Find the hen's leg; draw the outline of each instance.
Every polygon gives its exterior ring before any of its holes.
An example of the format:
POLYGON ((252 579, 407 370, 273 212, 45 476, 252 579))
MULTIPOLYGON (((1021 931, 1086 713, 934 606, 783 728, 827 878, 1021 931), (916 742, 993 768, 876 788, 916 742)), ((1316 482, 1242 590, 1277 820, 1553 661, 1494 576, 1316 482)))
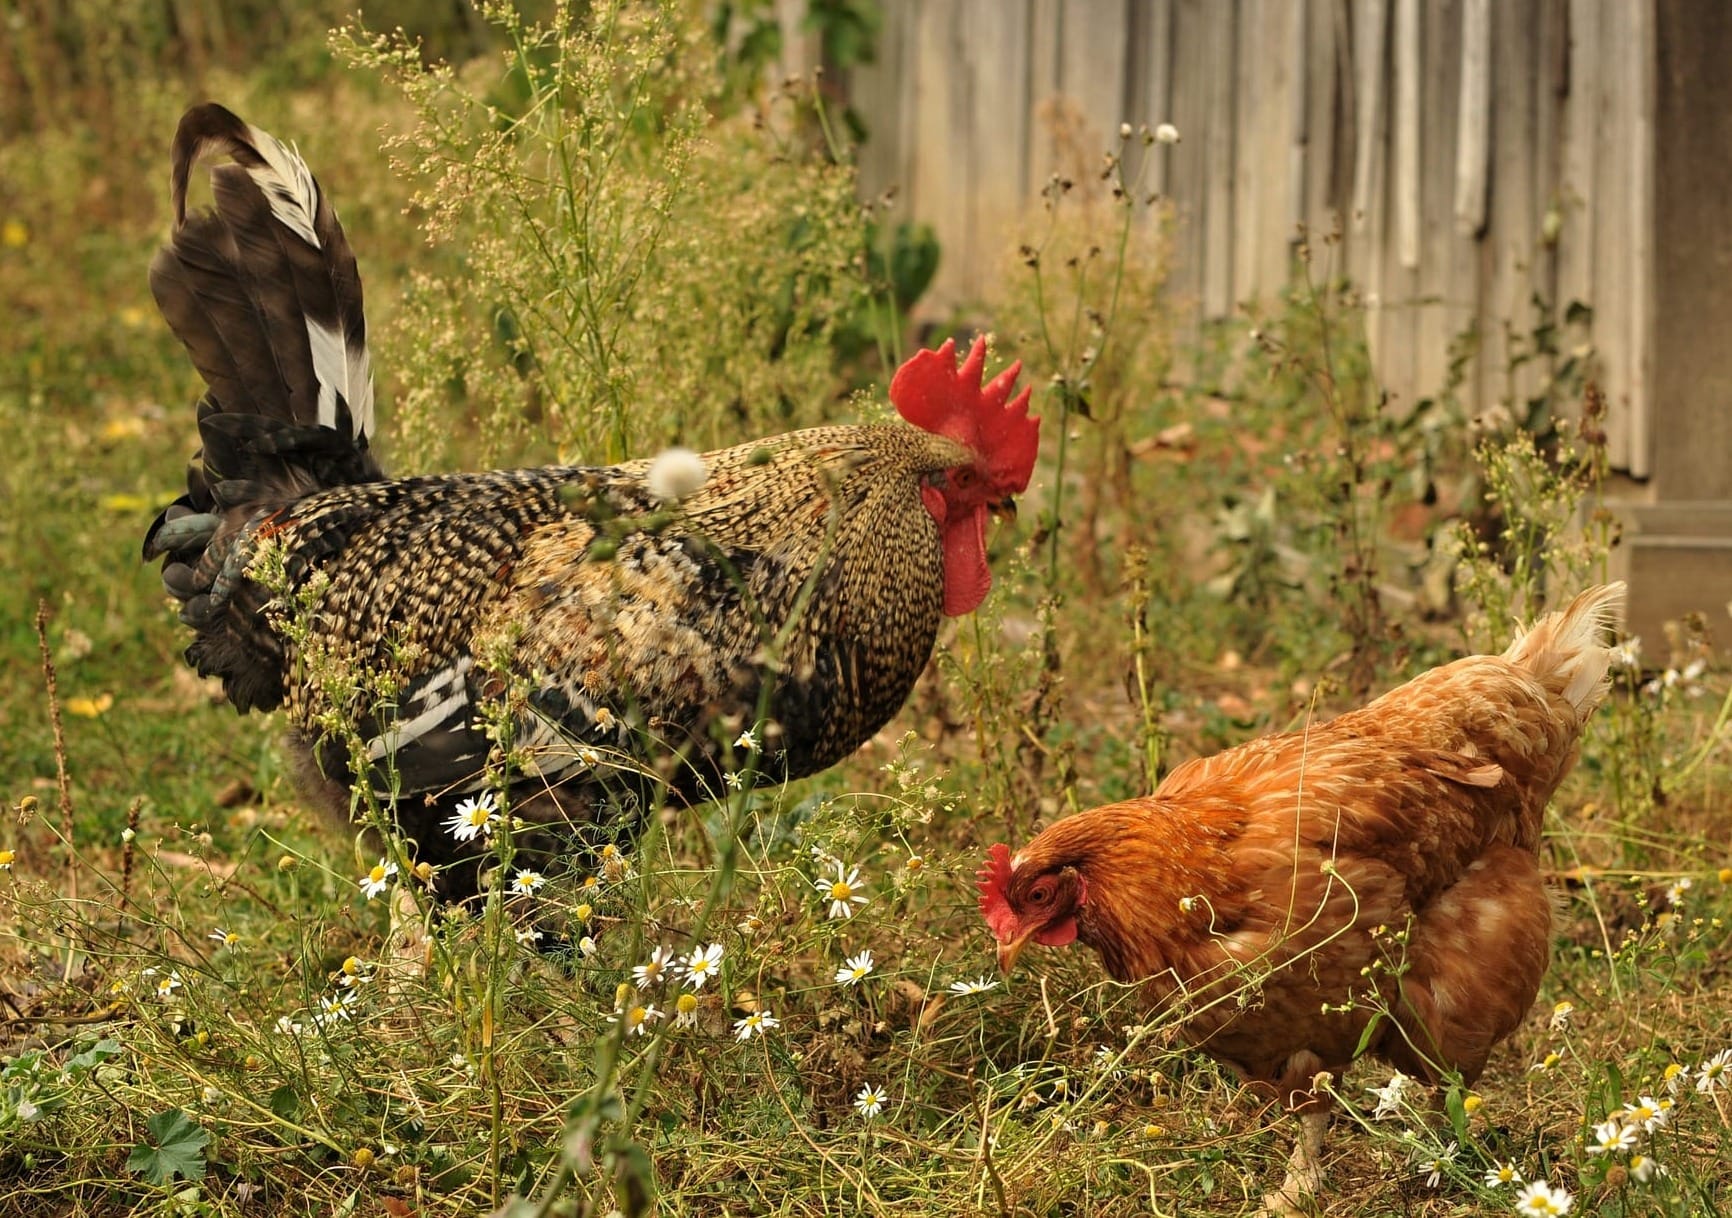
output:
POLYGON ((1287 1164, 1285 1179, 1279 1189, 1266 1195, 1263 1200, 1263 1209, 1271 1215, 1288 1215, 1305 1211, 1310 1200, 1321 1188, 1325 1179, 1321 1158, 1322 1146, 1330 1115, 1328 1108, 1319 1106, 1299 1114, 1300 1134, 1287 1164))
POLYGON ((1283 1215, 1303 1212, 1324 1182, 1321 1150, 1330 1115, 1331 1100, 1328 1092, 1312 1089, 1323 1068, 1323 1061, 1311 1052, 1301 1052, 1290 1059, 1276 1086, 1280 1097, 1297 1116, 1300 1124, 1299 1136, 1287 1163, 1283 1185, 1263 1198, 1263 1208, 1268 1214, 1283 1215))

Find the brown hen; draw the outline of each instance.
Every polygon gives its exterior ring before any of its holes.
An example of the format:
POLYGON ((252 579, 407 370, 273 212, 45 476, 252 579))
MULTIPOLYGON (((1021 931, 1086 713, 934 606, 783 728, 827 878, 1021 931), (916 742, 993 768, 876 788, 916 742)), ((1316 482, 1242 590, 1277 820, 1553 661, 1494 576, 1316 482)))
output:
POLYGON ((1267 1202, 1288 1209, 1318 1185, 1328 1098, 1312 1086, 1320 1070, 1340 1076, 1362 1049, 1429 1083, 1454 1074, 1470 1085, 1529 1010, 1548 964, 1552 906, 1536 858, 1546 804, 1577 759, 1582 725, 1607 692, 1610 655, 1601 635, 1622 601, 1622 583, 1592 588, 1518 637, 1501 656, 1472 656, 1429 671, 1358 710, 1301 731, 1268 737, 1179 767, 1150 796, 1088 811, 1057 822, 1015 854, 997 845, 980 875, 980 903, 1007 973, 1028 942, 1093 946, 1115 981, 1139 984, 1149 1006, 1176 1015, 1185 1039, 1302 1114, 1301 1137, 1284 1184, 1267 1202))
MULTIPOLYGON (((952 345, 916 354, 895 375, 889 392, 902 423, 818 428, 713 451, 605 467, 564 466, 388 480, 372 454, 372 378, 357 266, 331 205, 295 151, 217 105, 202 105, 184 115, 173 145, 174 236, 151 266, 151 284, 163 313, 207 383, 186 493, 153 523, 143 545, 195 634, 186 658, 201 674, 218 677, 236 710, 286 708, 307 774, 336 810, 347 813, 352 782, 368 783, 414 841, 419 858, 440 864, 487 855, 484 834, 459 843, 446 825, 472 802, 501 792, 511 803, 519 865, 546 866, 580 829, 593 840, 624 839, 659 802, 710 798, 744 775, 769 783, 814 773, 853 753, 897 712, 928 660, 943 616, 971 612, 987 593, 986 519, 1027 487, 1038 437, 1013 365, 983 386, 984 342, 958 368, 952 345), (185 195, 193 164, 207 152, 234 158, 212 170, 215 210, 188 216, 185 195)), ((478 877, 469 865, 444 876, 447 896, 473 892, 478 877)))

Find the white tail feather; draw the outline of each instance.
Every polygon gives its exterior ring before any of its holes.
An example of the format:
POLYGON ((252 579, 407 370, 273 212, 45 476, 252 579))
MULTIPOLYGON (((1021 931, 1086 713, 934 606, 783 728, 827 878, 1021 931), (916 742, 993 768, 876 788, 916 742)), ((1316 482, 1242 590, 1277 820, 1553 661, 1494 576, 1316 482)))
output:
POLYGON ((314 370, 319 384, 318 421, 320 426, 335 429, 337 422, 337 395, 349 405, 353 435, 358 438, 371 434, 373 425, 373 399, 369 353, 365 345, 350 349, 342 332, 308 319, 306 325, 314 370))
POLYGON ((250 141, 267 165, 249 168, 249 174, 265 195, 277 220, 315 248, 322 248, 314 227, 319 203, 318 189, 312 174, 298 153, 267 132, 249 124, 250 141))

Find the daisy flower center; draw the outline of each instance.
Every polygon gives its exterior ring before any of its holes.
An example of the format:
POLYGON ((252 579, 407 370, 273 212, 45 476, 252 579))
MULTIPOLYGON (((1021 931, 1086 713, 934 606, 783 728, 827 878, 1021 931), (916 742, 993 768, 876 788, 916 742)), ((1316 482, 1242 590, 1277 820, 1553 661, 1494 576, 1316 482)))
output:
POLYGON ((829 891, 831 900, 845 901, 851 899, 853 892, 851 885, 845 880, 837 880, 831 886, 829 891))

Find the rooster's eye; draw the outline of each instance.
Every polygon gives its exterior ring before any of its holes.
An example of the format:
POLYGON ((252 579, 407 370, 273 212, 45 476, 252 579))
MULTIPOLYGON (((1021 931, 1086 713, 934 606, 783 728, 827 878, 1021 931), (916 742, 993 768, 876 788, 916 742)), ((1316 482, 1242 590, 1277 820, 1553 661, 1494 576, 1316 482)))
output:
POLYGON ((954 471, 951 475, 950 480, 953 486, 959 489, 964 489, 972 485, 975 480, 974 470, 967 468, 962 468, 954 471))

